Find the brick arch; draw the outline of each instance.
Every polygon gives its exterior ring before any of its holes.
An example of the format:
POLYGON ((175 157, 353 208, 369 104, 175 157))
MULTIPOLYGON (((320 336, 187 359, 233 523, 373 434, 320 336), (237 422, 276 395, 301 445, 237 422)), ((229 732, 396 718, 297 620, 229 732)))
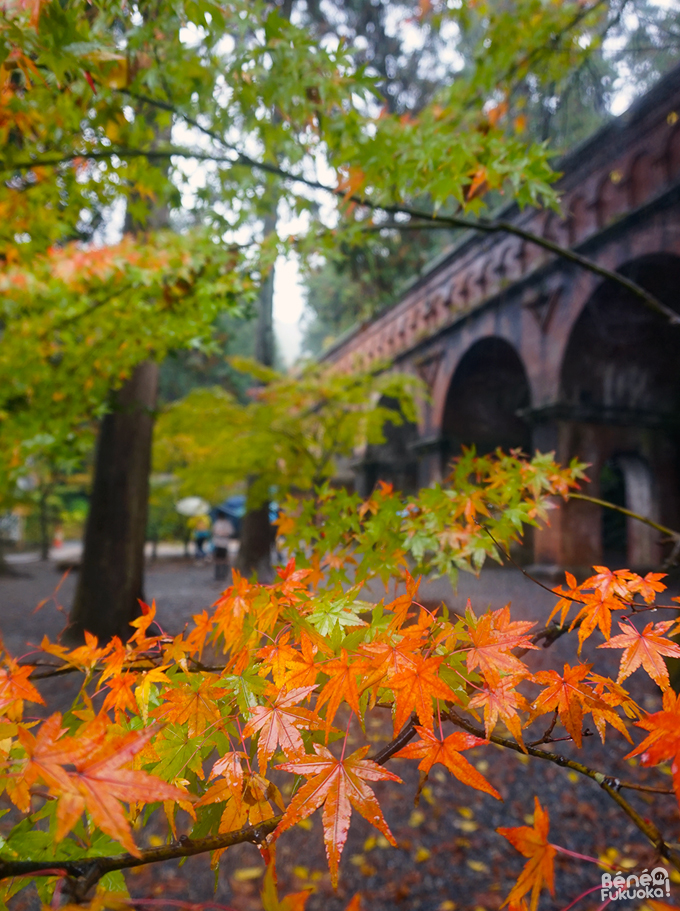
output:
MULTIPOLYGON (((680 417, 680 328, 674 328, 614 282, 599 282, 582 303, 568 333, 559 364, 559 390, 553 416, 559 459, 565 463, 575 456, 590 464, 588 494, 610 498, 603 486, 607 466, 617 465, 626 469, 625 498, 619 504, 634 510, 639 507, 642 480, 649 487, 644 514, 674 528, 677 523, 680 506, 680 479, 678 475, 678 435, 675 428, 680 417), (645 477, 638 469, 645 464, 645 477)), ((594 504, 570 504, 562 510, 562 532, 569 545, 559 562, 579 565, 589 555, 600 560, 605 540, 603 511, 594 504)), ((620 263, 618 270, 636 281, 664 302, 680 311, 676 290, 680 283, 680 252, 652 251, 620 263)), ((657 534, 632 520, 628 523, 626 552, 620 562, 630 567, 648 566, 660 561, 662 555, 657 534)))
MULTIPOLYGON (((665 319, 654 314, 631 294, 613 282, 600 282, 584 303, 568 334, 560 366, 560 399, 573 408, 585 407, 585 400, 590 398, 598 408, 635 410, 652 413, 656 410, 677 407, 666 399, 671 392, 669 385, 672 377, 659 374, 652 382, 652 373, 660 371, 666 365, 677 377, 677 402, 680 406, 680 361, 677 355, 680 331, 669 327, 665 319), (579 346, 592 345, 592 351, 579 353, 579 346), (617 378, 609 374, 618 365, 622 374, 617 378), (647 388, 642 387, 644 369, 649 375, 647 388), (623 371, 628 371, 628 379, 624 382, 623 371)), ((632 278, 670 306, 678 308, 677 288, 680 284, 680 254, 661 251, 655 251, 620 264, 618 271, 632 278)))
MULTIPOLYGON (((557 402, 560 395, 562 367, 572 330, 588 302, 604 282, 585 270, 577 270, 570 281, 565 282, 556 314, 550 323, 546 339, 546 355, 541 359, 543 367, 540 379, 533 376, 530 368, 528 373, 533 390, 539 381, 545 401, 557 402)), ((628 234, 616 243, 608 244, 596 259, 611 270, 625 272, 635 262, 651 256, 663 255, 680 257, 680 230, 667 230, 662 223, 645 227, 641 227, 634 233, 628 234)), ((522 344, 533 348, 533 339, 527 339, 522 344)), ((643 312, 647 309, 643 301, 638 301, 639 306, 643 312)), ((540 397, 532 395, 532 400, 538 401, 540 397)))
POLYGON ((653 195, 658 186, 656 167, 657 163, 649 152, 641 152, 634 159, 631 165, 628 180, 628 186, 629 206, 634 208, 640 205, 653 195))
POLYGON ((531 393, 527 371, 516 346, 500 333, 479 333, 481 334, 444 361, 436 382, 434 424, 442 441, 442 449, 445 460, 463 445, 475 444, 479 451, 489 451, 499 446, 506 448, 518 446, 530 449, 530 433, 527 423, 515 413, 520 408, 531 409, 531 393))

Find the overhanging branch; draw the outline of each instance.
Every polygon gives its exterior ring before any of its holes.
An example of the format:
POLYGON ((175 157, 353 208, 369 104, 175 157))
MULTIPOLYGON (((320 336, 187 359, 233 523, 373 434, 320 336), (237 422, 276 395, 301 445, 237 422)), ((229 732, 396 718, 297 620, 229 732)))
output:
POLYGON ((438 214, 417 209, 403 203, 390 203, 378 202, 356 194, 348 194, 339 187, 333 187, 316 180, 292 173, 277 165, 256 160, 226 141, 216 132, 203 125, 168 102, 124 91, 127 96, 175 115, 216 142, 230 154, 226 155, 177 147, 165 150, 109 149, 56 157, 47 157, 5 166, 4 170, 29 170, 35 167, 54 166, 78 159, 103 160, 116 155, 120 157, 145 157, 150 160, 182 157, 243 167, 329 194, 346 203, 350 202, 375 212, 382 212, 392 215, 405 215, 421 223, 429 223, 433 228, 460 229, 489 234, 505 233, 537 246, 602 278, 616 283, 627 290, 653 311, 662 316, 672 325, 680 325, 680 315, 633 280, 603 266, 575 251, 505 220, 485 219, 471 220, 463 216, 438 214))

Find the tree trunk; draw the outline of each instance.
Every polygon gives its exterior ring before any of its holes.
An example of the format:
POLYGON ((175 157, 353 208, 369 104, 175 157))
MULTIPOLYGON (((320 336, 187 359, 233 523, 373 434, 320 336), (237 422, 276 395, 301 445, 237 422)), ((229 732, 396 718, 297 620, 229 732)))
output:
MULTIPOLYGON (((269 583, 274 576, 271 564, 271 548, 275 538, 275 532, 269 521, 269 504, 266 503, 258 509, 247 511, 242 520, 239 551, 235 563, 235 568, 243 575, 250 577, 254 572, 261 583, 269 583)), ((262 284, 259 297, 255 344, 255 359, 260 363, 269 367, 273 366, 274 360, 273 303, 274 277, 274 267, 262 284)), ((264 218, 264 232, 265 236, 276 229, 276 211, 278 199, 275 199, 270 213, 264 218)))
POLYGON ((41 561, 47 561, 49 558, 49 553, 51 541, 50 538, 50 527, 48 509, 48 501, 49 491, 44 491, 40 497, 39 510, 41 549, 41 561))
POLYGON ((158 364, 147 361, 137 366, 131 378, 115 395, 113 409, 102 421, 97 447, 91 504, 86 527, 82 564, 68 631, 69 638, 80 640, 86 630, 106 641, 116 634, 126 641, 131 632, 129 624, 140 614, 138 599, 143 597, 144 549, 147 525, 152 433, 157 390, 158 364))
POLYGON ((243 576, 250 577, 254 572, 259 582, 267 584, 273 581, 274 575, 271 563, 271 550, 274 540, 274 530, 269 520, 269 504, 265 503, 257 509, 249 511, 244 515, 241 526, 240 548, 235 563, 235 567, 243 576))

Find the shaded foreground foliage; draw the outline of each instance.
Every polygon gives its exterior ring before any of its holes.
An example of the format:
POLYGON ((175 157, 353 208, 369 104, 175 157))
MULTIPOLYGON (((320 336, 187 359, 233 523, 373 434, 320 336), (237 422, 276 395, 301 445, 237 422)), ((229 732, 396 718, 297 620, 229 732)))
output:
MULTIPOLYGON (((636 615, 677 606, 658 602, 663 575, 601 568, 580 584, 568 574, 547 625, 512 619, 509 607, 479 615, 470 603, 463 617, 420 605, 415 574, 475 571, 518 536, 524 526, 545 519, 552 497, 568 497, 584 472, 579 464, 560 469, 549 456, 494 455, 482 458, 468 452, 456 463, 448 482, 403 501, 384 483, 367 499, 321 487, 314 498, 290 501, 278 527, 290 559, 273 585, 254 584, 235 573, 232 585, 182 633, 172 638, 157 629, 154 605, 145 605, 130 639, 101 645, 93 636, 73 651, 44 639, 41 654, 28 664, 4 656, 1 683, 3 789, 24 817, 7 835, 0 856, 3 904, 32 882, 46 904, 58 893, 96 908, 127 907, 124 868, 211 851, 214 866, 230 844, 256 843, 267 866, 262 898, 265 909, 303 907, 308 892, 278 900, 275 881, 275 846, 286 831, 321 808, 331 881, 336 884, 353 809, 394 842, 371 783, 399 777, 387 766, 395 757, 419 763, 422 789, 433 766, 440 763, 461 783, 499 798, 497 787, 464 758, 466 749, 491 743, 561 766, 597 782, 653 845, 661 861, 679 866, 678 855, 652 821, 641 814, 622 792, 646 788, 558 754, 550 744, 566 738, 580 748, 587 719, 604 741, 609 725, 622 734, 646 767, 672 761, 674 791, 680 795, 680 703, 670 687, 664 657, 680 657, 680 649, 671 638, 676 619, 638 625, 636 615), (73 672, 85 675, 73 708, 37 724, 24 719, 24 702, 43 702, 31 679, 73 672), (574 665, 531 673, 522 659, 526 651, 574 631, 574 665), (374 753, 366 733, 363 745, 349 754, 346 740, 353 717, 365 732, 368 715, 391 713, 394 739, 374 753), (131 821, 144 820, 152 807, 162 805, 168 821, 167 845, 140 850, 132 836, 131 821), (603 639, 599 647, 621 649, 620 673, 615 681, 579 660, 581 646, 593 634, 603 639), (623 683, 641 667, 663 691, 663 710, 648 715, 623 683), (386 595, 378 604, 360 600, 364 584, 382 582, 386 595), (621 634, 611 635, 611 613, 618 617, 621 634), (536 736, 530 726, 539 718, 544 734, 536 736), (647 735, 636 746, 635 726, 647 735)), ((552 888, 554 857, 571 849, 549 841, 549 818, 536 800, 532 825, 499 830, 529 861, 509 896, 512 907, 536 909, 542 887, 552 888)), ((670 789, 648 787, 658 800, 669 800, 670 789)))

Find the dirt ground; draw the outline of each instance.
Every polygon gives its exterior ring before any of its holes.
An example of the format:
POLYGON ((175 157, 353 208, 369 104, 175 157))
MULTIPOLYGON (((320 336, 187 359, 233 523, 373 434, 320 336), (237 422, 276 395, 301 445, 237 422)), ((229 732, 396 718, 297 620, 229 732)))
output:
MULTIPOLYGON (((502 802, 460 784, 440 767, 435 767, 417 808, 413 800, 419 777, 415 764, 394 759, 388 768, 404 778, 405 786, 380 781, 374 788, 399 848, 392 848, 355 812, 342 860, 339 890, 333 894, 327 871, 318 812, 306 830, 300 826, 281 837, 276 849, 281 893, 313 887, 307 911, 341 911, 358 891, 366 911, 397 909, 425 911, 497 911, 525 861, 494 829, 527 824, 536 794, 551 816, 551 840, 571 850, 597 857, 608 851, 611 862, 639 872, 658 863, 653 850, 626 816, 596 784, 570 771, 490 745, 465 754, 502 794, 502 802)), ((209 858, 201 857, 137 869, 126 876, 131 895, 156 901, 143 907, 178 907, 177 901, 247 911, 258 911, 262 864, 254 845, 232 847, 224 856, 216 876, 209 868, 209 858)), ((74 590, 75 572, 64 579, 54 599, 50 598, 61 578, 52 565, 29 564, 17 576, 0 578, 0 629, 7 651, 16 656, 27 654, 45 633, 54 639, 64 624, 64 613, 56 609, 55 600, 67 612, 74 590), (38 613, 32 611, 43 599, 49 599, 38 613)), ((513 618, 546 618, 555 598, 513 569, 488 568, 479 579, 462 575, 456 594, 442 579, 422 586, 421 597, 428 602, 446 600, 450 607, 461 609, 469 596, 477 613, 511 602, 513 618)), ((212 567, 177 561, 155 564, 147 572, 146 597, 157 601, 159 622, 165 631, 176 634, 195 613, 212 604, 223 586, 212 579, 212 567)), ((562 753, 619 778, 667 787, 670 779, 658 769, 644 770, 621 759, 631 747, 613 731, 603 749, 598 737, 586 737, 582 751, 567 743, 556 744, 562 753)), ((560 856, 557 861, 556 890, 552 899, 544 892, 541 909, 563 909, 580 894, 600 883, 600 868, 560 856)), ((627 791, 625 795, 643 816, 650 815, 671 842, 680 841, 680 822, 675 798, 627 791)), ((565 637, 550 648, 525 657, 534 669, 577 662, 573 637, 565 637)), ((42 688, 51 710, 64 707, 74 692, 75 681, 51 682, 42 688)), ((658 691, 641 670, 631 682, 646 710, 659 707, 658 691)), ((584 661, 597 659, 600 671, 616 676, 619 652, 584 648, 584 661)), ((159 817, 135 835, 140 845, 164 842, 167 824, 159 817)), ((389 739, 390 725, 378 719, 369 723, 368 733, 377 746, 389 739)), ((28 889, 13 900, 16 911, 40 907, 33 893, 28 889)), ((580 901, 576 909, 593 909, 600 906, 598 891, 580 901)), ((670 898, 680 904, 680 875, 670 898)), ((625 900, 617 904, 631 909, 641 903, 625 900)))

